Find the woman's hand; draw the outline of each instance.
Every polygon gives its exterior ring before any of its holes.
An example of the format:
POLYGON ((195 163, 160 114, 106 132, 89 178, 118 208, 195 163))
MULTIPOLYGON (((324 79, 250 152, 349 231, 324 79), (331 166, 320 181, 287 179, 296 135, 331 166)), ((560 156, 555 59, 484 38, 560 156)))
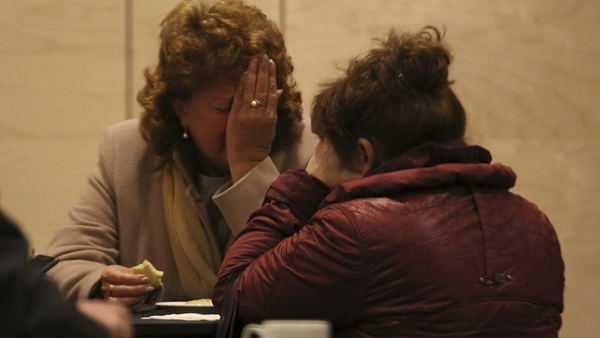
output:
POLYGON ((280 93, 277 89, 275 63, 265 55, 259 59, 255 59, 250 62, 247 73, 243 75, 235 90, 234 99, 228 120, 226 133, 227 155, 231 175, 234 184, 260 163, 269 155, 276 130, 277 120, 277 104, 280 93))
POLYGON ((316 146, 315 151, 307 166, 306 171, 323 182, 332 189, 345 182, 358 179, 363 177, 363 173, 359 171, 350 170, 343 165, 340 159, 334 150, 333 146, 330 141, 326 139, 322 139, 316 146))
POLYGON ((111 267, 106 267, 101 274, 101 291, 103 298, 109 301, 113 301, 120 302, 129 306, 130 308, 145 302, 150 292, 154 291, 156 289, 148 283, 149 281, 147 277, 143 274, 134 274, 132 268, 123 269, 119 269, 111 267))

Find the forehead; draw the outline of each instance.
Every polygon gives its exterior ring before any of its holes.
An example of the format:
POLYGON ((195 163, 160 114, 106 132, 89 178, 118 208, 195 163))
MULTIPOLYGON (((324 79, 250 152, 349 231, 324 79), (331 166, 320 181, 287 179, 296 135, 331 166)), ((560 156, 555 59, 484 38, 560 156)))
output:
POLYGON ((228 80, 222 80, 220 81, 216 81, 201 87, 194 90, 192 94, 192 100, 196 101, 198 100, 206 102, 229 100, 233 98, 235 90, 236 84, 235 82, 228 80))

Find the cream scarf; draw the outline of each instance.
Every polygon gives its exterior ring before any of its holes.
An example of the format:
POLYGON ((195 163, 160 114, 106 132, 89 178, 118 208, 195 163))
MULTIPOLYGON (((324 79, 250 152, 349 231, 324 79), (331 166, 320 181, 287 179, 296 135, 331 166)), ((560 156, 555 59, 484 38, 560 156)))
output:
POLYGON ((210 298, 217 279, 217 271, 212 270, 213 254, 210 249, 209 236, 206 235, 204 227, 194 208, 186 198, 186 185, 183 175, 173 162, 169 161, 164 167, 162 183, 164 208, 169 239, 183 290, 190 299, 210 298))

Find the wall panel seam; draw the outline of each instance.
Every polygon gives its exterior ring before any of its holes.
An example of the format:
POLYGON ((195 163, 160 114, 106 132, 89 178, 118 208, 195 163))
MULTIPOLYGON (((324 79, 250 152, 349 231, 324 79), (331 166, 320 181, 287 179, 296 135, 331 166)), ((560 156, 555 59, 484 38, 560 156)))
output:
POLYGON ((125 27, 124 31, 125 35, 125 42, 124 46, 125 50, 125 92, 125 119, 130 119, 134 117, 134 80, 134 47, 133 49, 134 41, 134 15, 133 0, 125 0, 125 27))

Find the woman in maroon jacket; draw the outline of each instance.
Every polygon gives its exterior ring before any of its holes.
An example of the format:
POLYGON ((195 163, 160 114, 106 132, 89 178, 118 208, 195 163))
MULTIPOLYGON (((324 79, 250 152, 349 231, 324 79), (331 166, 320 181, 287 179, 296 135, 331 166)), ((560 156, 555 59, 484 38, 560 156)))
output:
POLYGON ((230 249, 221 268, 212 301, 220 308, 226 288, 241 274, 235 293, 239 313, 246 322, 278 318, 325 319, 333 323, 335 337, 557 337, 563 308, 564 266, 556 233, 545 215, 533 204, 509 191, 517 178, 509 167, 491 161, 491 154, 481 147, 463 142, 466 119, 463 108, 451 89, 447 71, 451 58, 437 29, 427 27, 416 34, 390 32, 389 36, 363 58, 352 60, 344 76, 324 86, 315 99, 312 115, 312 128, 321 140, 307 170, 288 171, 272 184, 262 208, 255 212, 230 249))

